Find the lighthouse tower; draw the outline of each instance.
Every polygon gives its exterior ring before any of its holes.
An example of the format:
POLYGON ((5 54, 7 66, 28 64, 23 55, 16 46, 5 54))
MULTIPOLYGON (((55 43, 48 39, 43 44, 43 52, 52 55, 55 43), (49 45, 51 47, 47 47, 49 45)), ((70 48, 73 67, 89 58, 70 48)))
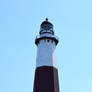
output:
POLYGON ((59 88, 58 75, 58 71, 56 61, 56 50, 55 50, 57 45, 59 41, 57 37, 54 34, 53 28, 53 24, 51 22, 50 23, 46 17, 46 20, 43 22, 42 23, 40 27, 39 37, 38 35, 35 40, 35 44, 37 45, 37 52, 36 65, 35 76, 34 83, 34 87, 33 92, 59 92, 59 88))

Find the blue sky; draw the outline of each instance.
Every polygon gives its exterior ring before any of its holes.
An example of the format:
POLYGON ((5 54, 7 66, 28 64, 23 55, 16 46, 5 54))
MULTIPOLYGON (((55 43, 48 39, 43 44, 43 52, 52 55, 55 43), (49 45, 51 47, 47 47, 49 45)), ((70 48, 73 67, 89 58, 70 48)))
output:
POLYGON ((37 36, 40 28, 41 21, 42 22, 47 16, 49 19, 54 25, 55 34, 59 37, 59 43, 56 49, 57 55, 57 60, 59 76, 60 92, 92 92, 92 1, 90 0, 0 0, 0 92, 32 92, 33 90, 34 75, 36 63, 36 56, 37 48, 35 44, 34 45, 36 34, 37 36))

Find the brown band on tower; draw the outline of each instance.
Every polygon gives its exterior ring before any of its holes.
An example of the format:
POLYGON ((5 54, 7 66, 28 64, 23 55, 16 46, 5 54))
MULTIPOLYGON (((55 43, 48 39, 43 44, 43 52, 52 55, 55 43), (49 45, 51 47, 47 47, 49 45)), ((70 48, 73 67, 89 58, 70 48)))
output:
POLYGON ((33 92, 59 92, 59 88, 58 77, 58 70, 56 68, 48 66, 44 66, 36 68, 35 73, 34 87, 34 88, 33 92))

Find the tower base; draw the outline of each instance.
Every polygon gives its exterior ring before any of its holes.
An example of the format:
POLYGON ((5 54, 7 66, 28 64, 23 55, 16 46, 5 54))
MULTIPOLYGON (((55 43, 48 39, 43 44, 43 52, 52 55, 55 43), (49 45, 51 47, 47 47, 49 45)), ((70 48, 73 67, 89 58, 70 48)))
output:
POLYGON ((49 66, 44 66, 36 68, 35 73, 34 87, 33 92, 59 92, 59 88, 58 77, 58 70, 56 68, 49 66))

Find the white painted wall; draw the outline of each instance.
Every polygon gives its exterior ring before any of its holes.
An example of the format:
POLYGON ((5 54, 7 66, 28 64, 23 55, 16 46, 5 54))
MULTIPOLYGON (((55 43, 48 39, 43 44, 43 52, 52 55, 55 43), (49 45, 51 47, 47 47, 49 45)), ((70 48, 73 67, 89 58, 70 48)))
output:
POLYGON ((56 51, 55 50, 56 46, 54 40, 52 43, 50 39, 49 43, 46 39, 46 41, 44 40, 40 40, 39 45, 38 43, 37 54, 36 63, 36 67, 45 66, 52 66, 56 68, 57 68, 56 59, 56 51))

